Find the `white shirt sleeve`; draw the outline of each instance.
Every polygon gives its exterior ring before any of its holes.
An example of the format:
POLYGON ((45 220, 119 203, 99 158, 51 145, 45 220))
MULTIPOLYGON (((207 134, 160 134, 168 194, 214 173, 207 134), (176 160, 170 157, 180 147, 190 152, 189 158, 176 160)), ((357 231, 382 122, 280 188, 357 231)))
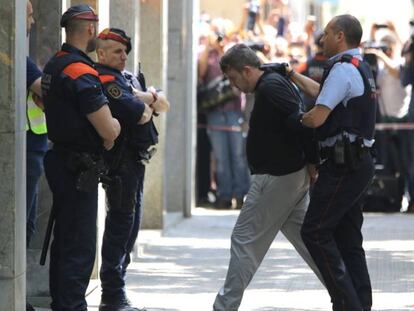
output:
POLYGON ((316 101, 316 104, 325 106, 332 110, 340 103, 342 102, 346 105, 349 99, 360 96, 364 93, 364 85, 362 77, 357 68, 352 64, 343 62, 345 63, 336 63, 333 67, 324 83, 321 91, 316 101))

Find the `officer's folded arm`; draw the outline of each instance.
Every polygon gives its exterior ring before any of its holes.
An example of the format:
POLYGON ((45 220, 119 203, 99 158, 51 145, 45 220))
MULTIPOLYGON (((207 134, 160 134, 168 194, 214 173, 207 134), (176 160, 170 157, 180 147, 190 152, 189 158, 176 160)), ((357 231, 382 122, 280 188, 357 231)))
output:
POLYGON ((301 119, 301 123, 305 126, 311 128, 317 128, 323 125, 331 112, 331 109, 326 106, 322 104, 317 104, 308 112, 303 114, 301 119))
POLYGON ((294 83, 299 87, 299 89, 305 93, 312 98, 316 98, 318 96, 320 89, 320 84, 310 78, 295 71, 290 67, 289 67, 285 70, 287 71, 287 75, 291 80, 294 83))
POLYGON ((153 112, 153 110, 148 104, 144 103, 145 107, 143 112, 139 120, 138 119, 138 124, 141 125, 145 124, 151 120, 153 112))
POLYGON ((105 149, 109 150, 113 147, 115 139, 117 138, 121 131, 121 127, 117 119, 113 118, 108 105, 104 105, 96 111, 91 113, 87 114, 88 119, 103 140, 103 144, 105 149))
POLYGON ((146 92, 135 89, 133 89, 133 93, 135 97, 136 97, 142 101, 146 104, 149 105, 154 101, 153 96, 150 92, 146 92))
POLYGON ((156 113, 165 112, 169 110, 170 105, 162 91, 158 91, 153 87, 149 87, 147 91, 145 92, 134 89, 134 95, 152 108, 156 113))
POLYGON ((156 113, 165 112, 169 111, 170 107, 170 104, 166 98, 163 92, 157 92, 157 99, 151 105, 151 106, 154 110, 156 113))

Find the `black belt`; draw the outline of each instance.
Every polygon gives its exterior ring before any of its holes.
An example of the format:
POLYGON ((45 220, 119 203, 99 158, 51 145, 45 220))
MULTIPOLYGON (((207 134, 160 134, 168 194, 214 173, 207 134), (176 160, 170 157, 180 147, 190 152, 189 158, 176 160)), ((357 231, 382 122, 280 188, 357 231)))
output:
POLYGON ((75 153, 80 154, 85 153, 91 155, 91 156, 100 157, 102 153, 98 152, 96 149, 92 149, 85 147, 67 144, 54 143, 52 147, 52 150, 57 152, 60 153, 75 153))
MULTIPOLYGON (((372 153, 372 148, 364 146, 363 147, 359 145, 356 143, 351 143, 350 145, 350 149, 353 154, 357 158, 361 158, 364 154, 368 153, 372 153)), ((320 150, 321 159, 331 159, 335 158, 335 146, 331 146, 329 147, 322 147, 320 150)))

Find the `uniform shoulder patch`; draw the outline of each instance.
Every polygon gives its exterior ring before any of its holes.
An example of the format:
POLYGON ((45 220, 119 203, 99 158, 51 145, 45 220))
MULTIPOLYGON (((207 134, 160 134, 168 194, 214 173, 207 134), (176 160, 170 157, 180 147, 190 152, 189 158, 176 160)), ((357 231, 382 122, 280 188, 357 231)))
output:
POLYGON ((110 96, 115 99, 119 99, 122 95, 122 91, 120 87, 114 83, 112 83, 107 87, 107 91, 110 96))
POLYGON ((91 66, 81 62, 76 62, 68 65, 62 72, 70 77, 74 80, 78 79, 81 76, 86 74, 90 74, 95 76, 98 77, 98 72, 93 68, 91 66))

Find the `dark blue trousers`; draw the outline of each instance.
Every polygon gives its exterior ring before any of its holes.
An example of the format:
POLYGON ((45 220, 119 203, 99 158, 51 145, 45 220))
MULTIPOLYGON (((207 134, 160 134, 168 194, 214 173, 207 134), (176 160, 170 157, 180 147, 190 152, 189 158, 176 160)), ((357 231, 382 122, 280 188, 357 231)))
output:
POLYGON ((44 169, 43 166, 43 159, 46 153, 42 151, 27 151, 26 154, 26 212, 27 219, 26 226, 26 243, 28 247, 36 229, 36 224, 38 201, 38 183, 44 169))
POLYGON ((320 169, 318 180, 314 186, 308 210, 301 230, 302 238, 320 271, 323 277, 333 304, 333 311, 354 311, 371 310, 372 300, 372 290, 364 250, 362 246, 363 239, 361 231, 363 216, 360 203, 363 195, 372 179, 374 170, 373 162, 370 154, 366 153, 358 163, 355 171, 337 167, 329 160, 323 163, 320 169))
POLYGON ((116 302, 125 297, 125 276, 127 267, 131 261, 130 254, 135 243, 139 231, 142 209, 142 201, 145 166, 137 162, 136 158, 132 157, 123 159, 118 169, 110 174, 119 176, 122 181, 122 190, 121 201, 111 185, 106 187, 107 201, 107 212, 102 247, 102 262, 100 273, 102 292, 102 300, 106 302, 116 302))
POLYGON ((82 192, 75 189, 76 175, 65 167, 65 155, 49 150, 44 159, 46 177, 53 195, 53 205, 56 215, 53 237, 50 253, 50 276, 49 283, 52 300, 51 307, 53 311, 87 311, 87 305, 85 299, 85 294, 93 267, 95 258, 96 244, 97 193, 97 189, 91 192, 82 192))

